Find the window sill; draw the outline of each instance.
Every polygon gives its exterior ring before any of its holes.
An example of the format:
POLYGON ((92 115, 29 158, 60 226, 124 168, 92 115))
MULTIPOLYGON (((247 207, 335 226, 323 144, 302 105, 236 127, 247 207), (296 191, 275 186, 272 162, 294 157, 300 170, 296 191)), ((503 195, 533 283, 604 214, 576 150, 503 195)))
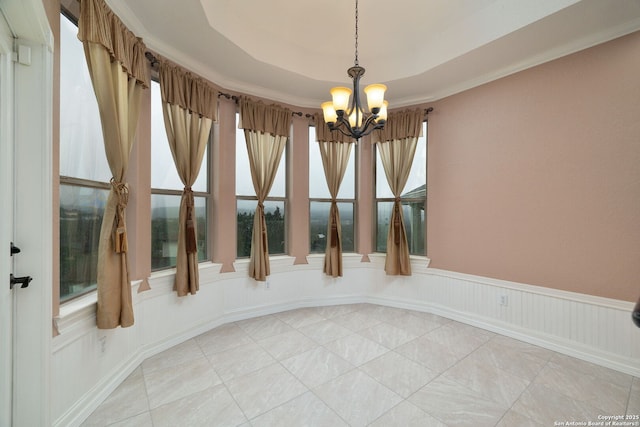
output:
MULTIPOLYGON (((55 328, 58 334, 54 342, 54 351, 59 345, 63 345, 68 339, 72 339, 76 332, 81 332, 89 328, 95 327, 96 320, 97 300, 97 290, 60 305, 59 314, 53 320, 55 328)), ((142 280, 137 280, 132 282, 132 294, 136 295, 142 280)))

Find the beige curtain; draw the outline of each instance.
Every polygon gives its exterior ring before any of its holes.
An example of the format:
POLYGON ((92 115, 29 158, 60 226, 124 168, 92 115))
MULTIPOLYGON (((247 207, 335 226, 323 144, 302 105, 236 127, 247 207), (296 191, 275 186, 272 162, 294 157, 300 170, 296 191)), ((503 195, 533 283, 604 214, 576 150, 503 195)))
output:
POLYGON ((334 277, 342 276, 343 272, 342 261, 342 237, 340 217, 336 199, 348 164, 352 146, 354 140, 338 132, 331 132, 320 114, 314 116, 316 127, 316 137, 320 151, 326 180, 331 197, 331 202, 327 232, 328 239, 325 252, 324 271, 327 275, 334 277))
POLYGON ((100 235, 97 272, 98 301, 97 310, 97 327, 102 329, 131 326, 134 322, 127 256, 126 209, 129 190, 125 179, 137 124, 142 89, 149 86, 148 65, 144 56, 146 49, 142 41, 134 36, 111 11, 103 0, 81 0, 78 37, 83 43, 88 66, 100 112, 106 155, 112 175, 110 192, 105 209, 100 235))
POLYGON ((258 201, 254 219, 252 235, 251 255, 249 269, 249 275, 256 280, 265 281, 270 272, 267 231, 264 213, 264 201, 268 195, 271 188, 290 132, 291 120, 292 115, 290 110, 274 105, 266 105, 261 102, 256 102, 243 97, 240 102, 240 120, 239 127, 244 129, 252 180, 258 201))
POLYGON ((197 247, 197 224, 194 206, 194 196, 191 188, 198 176, 213 121, 217 121, 217 91, 205 81, 166 60, 161 60, 159 73, 164 121, 170 148, 178 174, 184 186, 179 210, 178 231, 178 242, 174 288, 178 296, 196 293, 199 289, 198 252, 197 247))
POLYGON ((395 199, 389 226, 387 241, 387 253, 385 263, 385 272, 390 275, 411 275, 409 251, 400 197, 408 179, 417 144, 422 128, 423 114, 422 110, 410 110, 389 114, 385 129, 372 133, 372 142, 376 143, 388 183, 395 199))

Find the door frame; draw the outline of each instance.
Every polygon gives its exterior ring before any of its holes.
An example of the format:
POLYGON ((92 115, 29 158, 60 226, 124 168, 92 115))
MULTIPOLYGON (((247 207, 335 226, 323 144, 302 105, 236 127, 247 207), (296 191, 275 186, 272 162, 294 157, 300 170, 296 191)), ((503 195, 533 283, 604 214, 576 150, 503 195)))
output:
MULTIPOLYGON (((53 151, 52 143, 53 89, 53 36, 42 0, 3 0, 0 7, 15 37, 14 49, 22 47, 24 53, 30 54, 13 63, 13 133, 13 184, 11 190, 14 201, 13 235, 15 244, 23 251, 11 261, 15 274, 32 276, 33 280, 27 289, 14 288, 13 339, 12 425, 51 425, 51 371, 53 255, 53 151)), ((8 252, 4 240, 0 254, 8 252)), ((7 160, 0 160, 2 167, 7 160)))

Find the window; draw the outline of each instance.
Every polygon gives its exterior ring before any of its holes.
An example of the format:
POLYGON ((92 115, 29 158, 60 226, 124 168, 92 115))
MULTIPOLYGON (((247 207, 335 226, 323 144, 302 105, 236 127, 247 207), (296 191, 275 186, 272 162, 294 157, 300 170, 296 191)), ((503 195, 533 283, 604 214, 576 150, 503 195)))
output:
MULTIPOLYGON (((151 81, 151 88, 151 202, 151 266, 153 270, 175 267, 177 250, 178 234, 178 218, 182 192, 184 187, 178 175, 167 139, 162 108, 160 85, 157 81, 151 81)), ((194 202, 197 226, 198 260, 203 261, 208 259, 208 232, 208 206, 210 205, 208 148, 207 146, 202 162, 198 177, 192 187, 194 194, 194 202)))
MULTIPOLYGON (((325 253, 327 241, 327 232, 331 202, 331 198, 326 181, 320 152, 316 138, 315 127, 309 127, 309 188, 310 210, 310 253, 325 253)), ((354 224, 355 190, 355 161, 356 151, 353 147, 347 168, 337 198, 337 203, 340 215, 340 220, 342 231, 342 246, 343 252, 355 252, 355 228, 354 224)))
POLYGON ((91 291, 96 288, 98 243, 103 214, 109 192, 109 182, 111 175, 104 152, 104 146, 99 112, 85 58, 82 44, 77 38, 77 25, 61 12, 60 19, 60 227, 60 300, 62 302, 91 291))
MULTIPOLYGON (((249 257, 251 253, 251 243, 254 217, 257 203, 257 199, 253 185, 246 145, 244 130, 236 128, 236 189, 237 211, 237 258, 249 257)), ((279 165, 273 185, 264 203, 265 217, 267 231, 269 255, 286 253, 286 229, 285 224, 286 202, 286 163, 287 149, 286 147, 279 165)), ((239 121, 239 114, 236 114, 236 125, 239 121)))
MULTIPOLYGON (((410 254, 415 255, 426 255, 425 234, 425 228, 426 220, 425 216, 427 149, 427 125, 424 121, 422 136, 419 138, 410 174, 401 197, 404 221, 410 254)), ((382 163, 376 149, 376 244, 376 252, 386 252, 388 228, 394 201, 394 197, 388 184, 382 163)))

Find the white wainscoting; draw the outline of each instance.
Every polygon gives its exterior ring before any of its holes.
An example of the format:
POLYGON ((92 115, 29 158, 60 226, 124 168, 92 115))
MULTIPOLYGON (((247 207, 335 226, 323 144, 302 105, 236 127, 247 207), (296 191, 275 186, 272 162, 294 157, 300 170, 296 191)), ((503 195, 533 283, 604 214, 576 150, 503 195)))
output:
POLYGON ((273 257, 268 282, 256 282, 247 277, 247 262, 237 262, 235 273, 219 273, 220 264, 202 264, 200 270, 201 287, 197 295, 177 298, 172 290, 173 276, 171 271, 155 274, 150 279, 151 290, 138 294, 136 283, 133 288, 136 322, 134 327, 104 331, 95 328, 95 305, 89 297, 72 305, 64 306, 57 324, 60 334, 53 341, 52 372, 52 415, 56 426, 75 426, 80 424, 144 359, 224 323, 302 307, 365 302, 430 312, 528 342, 640 377, 640 331, 631 321, 632 303, 428 268, 428 260, 423 258, 412 259, 413 275, 409 277, 391 277, 384 274, 384 256, 372 255, 370 263, 361 263, 359 255, 346 255, 344 259, 344 278, 333 279, 322 274, 323 256, 310 256, 307 265, 293 265, 293 257, 273 257))

